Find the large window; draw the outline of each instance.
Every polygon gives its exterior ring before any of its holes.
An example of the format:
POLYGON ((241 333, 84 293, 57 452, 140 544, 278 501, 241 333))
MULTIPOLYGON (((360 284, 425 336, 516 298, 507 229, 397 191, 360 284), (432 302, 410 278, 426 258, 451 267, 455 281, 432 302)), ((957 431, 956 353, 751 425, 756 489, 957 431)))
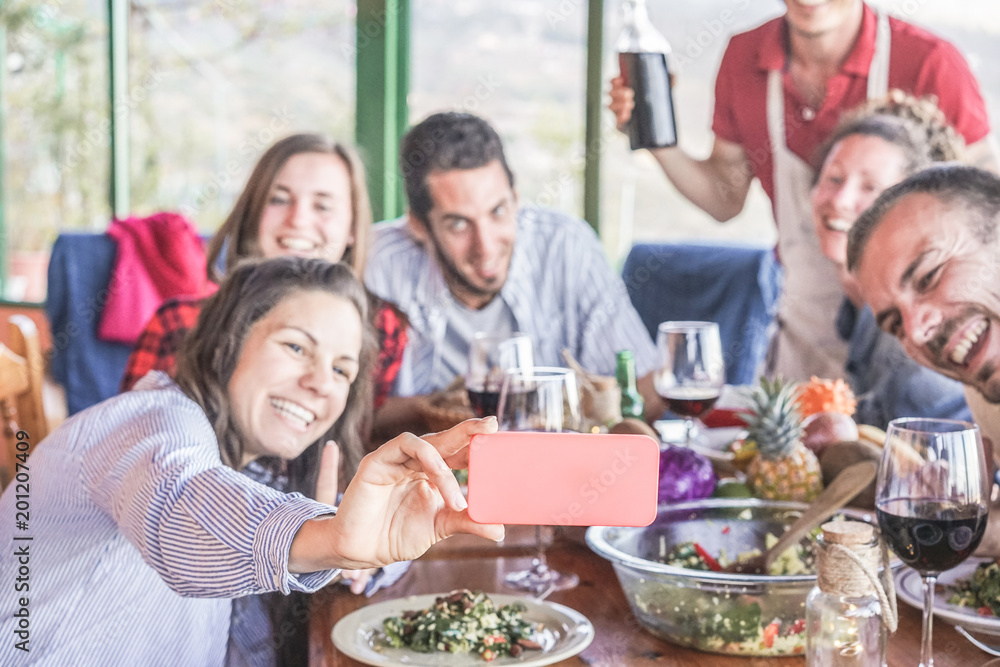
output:
POLYGON ((354 4, 345 0, 288 0, 262 3, 237 0, 133 0, 130 13, 130 64, 129 91, 132 103, 130 191, 132 211, 143 214, 165 209, 181 211, 207 233, 215 229, 226 216, 261 153, 278 138, 297 131, 321 131, 350 142, 354 126, 354 4))
POLYGON ((60 228, 104 228, 111 212, 108 197, 110 137, 107 52, 107 15, 104 3, 81 0, 41 3, 31 0, 9 0, 0 4, 0 16, 6 29, 6 69, 2 78, 4 99, 2 137, 4 142, 6 187, 3 193, 6 218, 6 245, 12 278, 4 282, 4 297, 14 300, 43 300, 45 260, 50 246, 60 228))
POLYGON ((5 100, 3 130, 7 179, 4 200, 7 233, 0 250, 6 250, 11 275, 0 298, 34 301, 44 300, 44 260, 59 229, 104 229, 110 220, 110 116, 129 121, 130 162, 127 183, 131 214, 144 215, 159 210, 180 210, 208 234, 222 222, 261 153, 276 139, 296 131, 322 131, 350 142, 354 133, 355 4, 349 0, 289 0, 262 3, 243 0, 131 0, 129 7, 129 82, 112 106, 109 100, 107 0, 13 0, 0 3, 0 16, 7 31, 7 73, 2 81, 5 100))
MULTIPOLYGON (((261 153, 276 138, 295 131, 321 130, 350 141, 355 130, 355 4, 352 0, 131 0, 129 8, 129 78, 118 100, 108 102, 108 0, 6 0, 0 3, 0 20, 6 29, 7 53, 2 77, 5 236, 0 242, 12 273, 0 298, 38 300, 45 294, 29 277, 61 228, 104 229, 110 218, 110 117, 128 110, 130 149, 128 191, 133 214, 169 209, 185 212, 205 234, 218 227, 261 153)), ((463 109, 485 116, 502 132, 523 202, 558 207, 582 216, 588 0, 410 0, 410 121, 444 109, 463 109)), ((722 225, 683 200, 646 152, 631 152, 606 110, 601 110, 601 231, 610 254, 617 260, 635 240, 725 238, 771 243, 775 237, 770 205, 759 186, 753 186, 746 209, 737 219, 722 225)), ((782 13, 781 0, 708 0, 670 3, 649 0, 651 19, 674 46, 677 79, 675 87, 681 145, 697 157, 709 154, 714 75, 729 36, 782 13)), ((963 0, 959 12, 953 0, 894 0, 880 3, 897 16, 932 29, 962 48, 982 85, 995 124, 1000 121, 1000 72, 989 65, 1000 60, 1000 10, 993 0, 963 0)), ((621 25, 620 0, 606 0, 602 82, 619 71, 613 47, 621 25)))
POLYGON ((471 0, 413 0, 411 7, 412 39, 410 118, 414 124, 435 111, 460 110, 483 116, 494 125, 505 141, 505 149, 523 203, 556 206, 579 214, 582 209, 582 158, 583 143, 586 52, 586 3, 563 0, 514 0, 502 3, 471 0))

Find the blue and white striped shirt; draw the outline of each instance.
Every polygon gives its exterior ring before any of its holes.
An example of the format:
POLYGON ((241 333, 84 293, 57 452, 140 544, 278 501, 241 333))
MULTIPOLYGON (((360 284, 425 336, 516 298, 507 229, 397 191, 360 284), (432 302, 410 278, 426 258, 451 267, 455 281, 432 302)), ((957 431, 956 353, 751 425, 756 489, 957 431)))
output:
MULTIPOLYGON (((499 295, 513 314, 517 330, 533 335, 535 362, 540 365, 565 366, 560 350, 566 347, 587 370, 613 376, 618 350, 632 349, 639 377, 653 371, 657 364, 656 348, 630 300, 622 279, 612 271, 596 233, 583 221, 553 210, 533 207, 519 210, 517 233, 507 279, 499 295)), ((442 356, 449 315, 457 312, 455 302, 433 257, 408 232, 406 218, 376 224, 365 276, 367 287, 378 296, 397 305, 408 317, 411 327, 394 395, 404 396, 426 394, 444 387, 440 385, 442 356)))
POLYGON ((287 570, 291 540, 304 521, 335 510, 298 494, 286 495, 255 482, 222 464, 215 435, 203 411, 163 373, 151 373, 132 390, 75 415, 37 447, 28 461, 28 491, 12 482, 0 499, 0 577, 6 590, 0 597, 0 665, 102 666, 111 665, 225 665, 233 597, 276 590, 313 592, 330 581, 336 570, 292 576, 287 570), (16 649, 20 619, 12 615, 24 607, 28 610, 29 653, 16 649), (17 516, 16 494, 28 495, 28 518, 17 516), (14 582, 23 575, 28 588, 15 593, 14 582), (28 548, 26 563, 11 555, 28 548), (17 520, 25 520, 27 528, 18 528, 17 520))

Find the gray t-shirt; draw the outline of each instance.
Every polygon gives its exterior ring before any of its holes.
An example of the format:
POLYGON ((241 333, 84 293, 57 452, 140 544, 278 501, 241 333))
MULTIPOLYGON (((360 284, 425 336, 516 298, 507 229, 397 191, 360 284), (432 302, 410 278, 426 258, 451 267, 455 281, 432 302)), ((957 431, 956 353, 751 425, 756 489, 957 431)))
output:
POLYGON ((437 374, 434 380, 435 386, 447 386, 457 375, 464 375, 467 371, 470 344, 477 332, 492 332, 509 335, 516 331, 515 320, 512 312, 503 300, 497 297, 481 310, 471 309, 451 298, 446 301, 447 323, 444 338, 440 347, 441 362, 436 369, 437 374))
MULTIPOLYGON (((655 369, 658 363, 656 348, 630 300, 622 279, 614 272, 594 231, 583 221, 549 209, 527 208, 519 210, 517 235, 507 279, 496 299, 510 312, 514 329, 532 336, 534 360, 540 365, 563 366, 562 349, 567 349, 587 370, 604 375, 614 375, 617 350, 632 349, 640 378, 655 369)), ((449 385, 457 371, 464 374, 467 352, 458 355, 458 345, 446 343, 446 337, 464 338, 461 349, 465 351, 474 331, 495 328, 502 317, 464 326, 460 321, 469 313, 458 311, 442 274, 431 254, 409 233, 406 218, 375 225, 365 280, 371 292, 397 305, 410 321, 407 343, 393 395, 404 396, 427 394, 449 385), (453 348, 450 363, 445 357, 447 347, 453 348), (456 327, 466 327, 467 338, 456 327)))

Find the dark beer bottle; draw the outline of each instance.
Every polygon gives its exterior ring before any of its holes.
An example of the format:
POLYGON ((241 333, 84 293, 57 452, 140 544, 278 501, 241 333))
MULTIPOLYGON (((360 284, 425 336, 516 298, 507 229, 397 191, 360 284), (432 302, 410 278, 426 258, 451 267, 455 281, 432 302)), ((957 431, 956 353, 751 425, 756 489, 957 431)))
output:
POLYGON ((626 127, 632 150, 675 146, 677 142, 676 124, 667 59, 670 49, 668 42, 649 20, 645 0, 624 0, 624 25, 615 47, 619 55, 620 72, 625 82, 635 93, 635 105, 626 127))
POLYGON ((642 420, 644 411, 644 401, 636 386, 636 374, 633 353, 629 350, 624 350, 617 353, 616 378, 621 394, 620 402, 622 418, 632 417, 642 420))

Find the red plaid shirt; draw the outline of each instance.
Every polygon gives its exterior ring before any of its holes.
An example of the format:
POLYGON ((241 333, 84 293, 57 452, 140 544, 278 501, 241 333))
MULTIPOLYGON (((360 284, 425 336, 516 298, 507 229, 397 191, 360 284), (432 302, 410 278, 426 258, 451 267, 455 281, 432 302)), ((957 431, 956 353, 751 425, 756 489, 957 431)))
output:
MULTIPOLYGON (((154 370, 173 372, 177 352, 184 337, 195 325, 202 306, 202 300, 197 297, 180 297, 164 302, 142 332, 128 360, 121 386, 121 391, 128 391, 147 373, 154 370)), ((407 340, 405 325, 399 313, 385 302, 375 310, 373 324, 379 337, 380 347, 374 371, 375 378, 375 409, 383 404, 397 377, 407 340)))

